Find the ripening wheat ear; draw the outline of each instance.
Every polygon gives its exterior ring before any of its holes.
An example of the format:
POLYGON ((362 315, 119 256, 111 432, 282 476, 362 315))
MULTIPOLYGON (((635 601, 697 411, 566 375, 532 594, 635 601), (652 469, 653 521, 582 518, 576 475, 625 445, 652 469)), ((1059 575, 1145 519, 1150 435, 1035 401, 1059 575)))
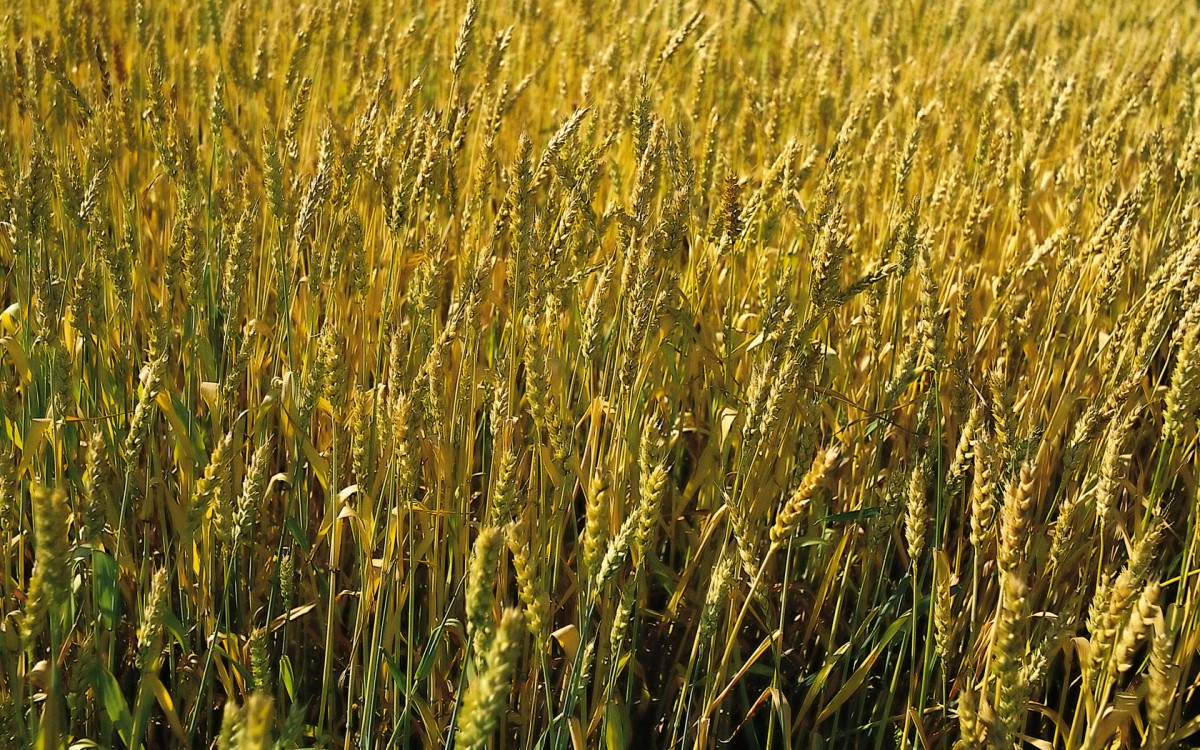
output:
POLYGON ((525 523, 516 520, 507 527, 506 538, 512 557, 517 580, 519 596, 524 607, 525 621, 530 632, 534 637, 540 654, 545 649, 547 629, 550 621, 550 600, 542 582, 539 559, 525 523))
POLYGON ((609 503, 609 490, 605 478, 596 472, 591 478, 585 500, 585 522, 583 532, 581 566, 580 572, 590 579, 595 577, 603 553, 608 521, 609 503))
POLYGON ((784 546, 798 528, 817 490, 824 481, 840 455, 840 448, 834 446, 819 452, 797 488, 791 495, 778 514, 770 533, 772 549, 784 546))
POLYGON ((140 624, 137 635, 138 647, 137 661, 142 671, 149 672, 157 668, 161 654, 163 642, 162 631, 169 605, 167 588, 168 572, 165 568, 155 572, 152 579, 149 593, 144 604, 140 624))
POLYGON ((510 609, 504 611, 498 627, 493 632, 484 655, 482 668, 467 687, 460 706, 455 741, 455 747, 471 750, 484 747, 498 726, 509 694, 512 689, 511 677, 519 653, 523 617, 518 610, 510 609))
POLYGON ((480 532, 473 546, 467 580, 466 607, 466 619, 469 637, 477 651, 489 635, 492 621, 493 592, 500 554, 503 543, 503 534, 499 528, 489 527, 480 532))
POLYGON ((40 484, 34 486, 31 491, 34 526, 34 572, 29 585, 22 625, 23 634, 28 641, 35 638, 48 623, 53 627, 71 595, 71 573, 68 522, 70 515, 64 490, 60 488, 50 489, 40 484))
POLYGON ((908 487, 905 521, 905 534, 911 566, 916 566, 925 548, 929 513, 926 497, 925 470, 921 460, 917 460, 911 472, 908 487))
POLYGON ((1163 428, 1163 438, 1166 443, 1174 440, 1200 409, 1200 298, 1197 298, 1180 322, 1180 329, 1183 333, 1178 348, 1170 387, 1166 398, 1163 428))

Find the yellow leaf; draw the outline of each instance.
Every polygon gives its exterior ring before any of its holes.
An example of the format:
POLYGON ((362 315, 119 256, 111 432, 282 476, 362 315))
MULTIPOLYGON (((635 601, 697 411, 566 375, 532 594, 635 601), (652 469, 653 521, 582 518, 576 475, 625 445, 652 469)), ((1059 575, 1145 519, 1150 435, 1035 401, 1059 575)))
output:
POLYGON ((279 616, 273 620, 269 628, 270 633, 277 630, 289 621, 296 619, 311 611, 317 606, 314 602, 309 604, 301 605, 294 608, 287 613, 279 616))
POLYGON ((569 658, 574 659, 578 649, 580 637, 578 629, 573 625, 567 625, 553 632, 552 635, 560 644, 569 658))
POLYGON ((0 315, 0 329, 9 334, 13 333, 19 326, 18 320, 21 312, 21 308, 20 303, 13 303, 6 308, 0 315))
POLYGON ((816 720, 818 724, 827 719, 851 697, 855 694, 869 674, 870 670, 892 639, 901 632, 911 615, 906 614, 891 624, 882 639, 868 655, 847 681, 827 704, 823 707, 816 720))
POLYGON ((605 718, 605 743, 608 750, 624 750, 630 746, 630 722, 626 708, 619 698, 607 703, 604 708, 605 718))
POLYGON ((174 407, 170 394, 165 391, 160 391, 156 398, 156 402, 175 432, 178 446, 192 464, 196 462, 196 450, 192 443, 186 427, 174 407))
POLYGON ((52 424, 50 419, 33 419, 30 429, 24 439, 22 447, 22 460, 17 472, 18 479, 29 471, 33 461, 39 453, 41 445, 52 424))
POLYGON ((22 381, 26 384, 32 383, 32 374, 28 360, 19 342, 11 337, 0 338, 0 344, 7 350, 15 368, 19 374, 22 381))
POLYGON ((153 691, 157 701, 163 712, 170 728, 180 742, 187 743, 186 732, 177 714, 171 697, 157 675, 151 674, 145 678, 153 691))
POLYGON ((204 400, 210 411, 217 411, 220 399, 219 384, 211 381, 205 381, 200 384, 200 393, 203 400, 204 400))

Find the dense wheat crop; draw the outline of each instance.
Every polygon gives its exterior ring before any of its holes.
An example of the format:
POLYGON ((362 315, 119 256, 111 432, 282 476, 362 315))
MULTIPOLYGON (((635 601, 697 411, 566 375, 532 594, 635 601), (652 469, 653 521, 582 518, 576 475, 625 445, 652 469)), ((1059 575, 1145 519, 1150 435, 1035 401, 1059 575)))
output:
POLYGON ((467 0, 9 0, 0 9, 0 742, 2 747, 434 748, 1083 748, 1187 746, 1200 728, 1200 528, 1196 469, 1200 366, 1200 11, 1194 3, 1031 1, 888 2, 467 0))

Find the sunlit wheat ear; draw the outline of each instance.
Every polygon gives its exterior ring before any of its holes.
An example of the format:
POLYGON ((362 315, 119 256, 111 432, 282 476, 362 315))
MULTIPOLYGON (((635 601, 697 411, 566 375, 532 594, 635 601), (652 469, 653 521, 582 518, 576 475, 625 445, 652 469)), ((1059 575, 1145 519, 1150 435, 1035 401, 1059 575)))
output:
POLYGON ((16 471, 17 467, 7 449, 0 448, 0 530, 7 533, 14 523, 15 515, 20 487, 16 471))
POLYGON ((978 555, 982 553, 995 538, 995 526, 996 514, 994 460, 988 437, 986 432, 974 452, 974 472, 970 494, 970 540, 978 555))
POLYGON ((271 739, 273 719, 273 699, 260 693, 254 693, 249 696, 244 705, 238 705, 232 698, 225 705, 217 747, 221 750, 267 750, 273 746, 271 739))
POLYGON ((1107 526, 1122 494, 1120 479, 1125 460, 1124 451, 1128 441, 1140 416, 1139 411, 1134 409, 1119 422, 1110 427, 1105 441, 1099 476, 1094 492, 1095 519, 1098 525, 1102 527, 1107 526))
POLYGON ((187 508, 185 538, 190 538, 199 529, 201 520, 207 513, 211 512, 213 533, 216 540, 225 548, 232 547, 236 516, 236 501, 232 494, 232 471, 235 454, 231 433, 227 433, 218 440, 202 476, 197 480, 194 493, 187 508))
POLYGON ((905 520, 905 536, 908 554, 912 565, 916 566, 925 548, 929 513, 926 496, 925 472, 921 461, 917 460, 911 471, 907 491, 907 498, 905 520))
POLYGON ((251 632, 248 641, 248 647, 251 664, 251 672, 255 691, 269 695, 273 691, 269 650, 269 636, 265 629, 257 628, 251 632))
POLYGON ((726 598, 733 575, 735 561, 731 555, 723 553, 713 570, 710 579, 699 621, 698 628, 701 643, 706 644, 719 626, 719 620, 727 604, 726 598))
POLYGON ((610 581, 624 563, 628 555, 635 531, 639 525, 640 515, 635 512, 629 515, 621 525, 618 531, 609 541, 599 565, 596 577, 596 586, 593 596, 598 595, 600 589, 610 581))
POLYGON ((267 485, 273 451, 273 441, 268 437, 255 451, 245 474, 242 491, 236 506, 233 529, 233 544, 235 548, 250 536, 255 525, 259 520, 260 505, 267 485))
POLYGON ((1134 653, 1145 641, 1153 624, 1153 620, 1159 611, 1160 586, 1158 581, 1148 581, 1142 589, 1136 604, 1129 612, 1128 617, 1114 648, 1110 670, 1113 674, 1122 675, 1134 666, 1133 661, 1134 653))
POLYGON ((1196 299, 1178 325, 1183 333, 1179 343, 1170 385, 1166 399, 1163 421, 1163 439, 1169 443, 1190 423, 1194 424, 1194 419, 1200 406, 1200 299, 1196 299))
POLYGON ((518 587, 518 595, 524 607, 524 614, 527 628, 534 637, 539 652, 544 648, 550 620, 550 597, 545 589, 539 562, 534 545, 524 523, 520 521, 515 521, 506 528, 506 539, 512 556, 518 587))
POLYGON ((977 401, 972 407, 967 419, 961 428, 954 456, 946 473, 945 490, 948 495, 954 495, 960 490, 973 463, 978 444, 984 436, 983 431, 983 425, 985 414, 984 406, 977 401))
POLYGON ((1012 457, 1011 453, 1014 447, 1015 416, 1013 412, 1011 391, 1006 381, 1006 362, 1000 361, 993 369, 989 376, 990 404, 992 422, 993 452, 1000 467, 1005 467, 1012 457))
POLYGON ((662 508, 667 482, 667 472, 665 463, 661 460, 649 459, 641 463, 640 472, 639 502, 635 511, 638 520, 634 535, 634 545, 638 553, 638 566, 644 566, 648 555, 652 554, 654 539, 662 514, 662 508))
POLYGON ((1147 696, 1147 714, 1151 727, 1151 740, 1157 748, 1164 743, 1170 730, 1178 688, 1179 674, 1179 667, 1175 660, 1175 637, 1166 625, 1160 611, 1153 621, 1153 632, 1149 666, 1149 688, 1147 696))
POLYGON ((834 446, 819 452, 808 471, 804 476, 799 485, 791 494, 778 514, 770 532, 770 536, 772 547, 782 547, 794 535, 803 519, 816 491, 824 482, 840 455, 840 447, 834 446))
POLYGON ((943 669, 947 671, 957 654, 958 648, 959 613, 956 609, 956 598, 952 591, 952 576, 948 559, 942 550, 936 550, 934 572, 935 577, 934 608, 935 643, 944 665, 943 669))
POLYGON ((1006 489, 1000 515, 999 546, 997 557, 999 564, 1006 570, 1015 571, 1026 562, 1029 543, 1029 537, 1033 516, 1035 480, 1034 478, 1035 466, 1031 459, 1023 462, 1018 473, 1013 475, 1006 489))
POLYGON ((166 353, 158 353, 149 363, 145 369, 146 375, 141 392, 131 419, 124 443, 125 460, 131 465, 136 462, 147 437, 155 401, 165 382, 166 372, 166 353))
POLYGON ((595 472, 590 480, 585 501, 585 521, 583 530, 581 568, 581 572, 586 574, 588 578, 595 578, 603 552, 608 530, 610 491, 603 476, 595 472))

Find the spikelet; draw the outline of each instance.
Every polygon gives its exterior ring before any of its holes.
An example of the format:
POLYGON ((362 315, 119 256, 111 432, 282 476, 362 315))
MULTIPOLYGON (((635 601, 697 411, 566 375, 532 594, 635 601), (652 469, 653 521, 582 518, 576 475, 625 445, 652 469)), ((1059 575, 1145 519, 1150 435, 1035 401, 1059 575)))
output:
POLYGON ((1109 429, 1101 464, 1100 472, 1094 492, 1095 502, 1095 514, 1098 525, 1105 526, 1121 497, 1120 476, 1124 464, 1123 452, 1138 417, 1137 410, 1130 412, 1123 420, 1109 429))
POLYGON ((1035 465, 1032 458, 1022 463, 1019 474, 1013 476, 1007 486, 1001 511, 999 541, 997 560, 1004 570, 1015 571, 1025 563, 1028 549, 1033 510, 1035 498, 1033 494, 1035 465))
POLYGON ((1150 726, 1150 747, 1162 747, 1168 735, 1171 723, 1178 690, 1179 668, 1175 661, 1175 638, 1165 625, 1161 612, 1159 612, 1153 623, 1154 631, 1150 654, 1149 688, 1147 694, 1147 716, 1150 726))
MULTIPOLYGON (((393 454, 392 459, 395 463, 397 494, 402 502, 408 501, 416 481, 419 468, 413 423, 415 414, 413 401, 404 392, 396 390, 391 398, 389 409, 392 426, 393 454)), ((488 525, 498 525, 496 522, 488 525)))
POLYGON ((1161 520, 1156 520, 1135 542, 1128 561, 1116 577, 1103 580, 1099 586, 1089 608, 1088 623, 1091 645, 1088 669, 1089 685, 1100 690, 1109 678, 1113 677, 1118 663, 1113 658, 1121 637, 1147 585, 1150 566, 1153 562, 1163 528, 1161 520))
POLYGON ((470 43, 478 12, 479 7, 476 0, 469 0, 466 10, 459 29, 458 36, 455 43, 451 68, 452 78, 457 81, 470 51, 470 43))
POLYGON ((485 745, 498 726, 512 686, 511 677, 520 649, 520 639, 523 617, 517 610, 507 609, 502 615, 499 626, 489 640, 481 669, 467 687, 460 704, 454 746, 466 750, 477 750, 485 745))
POLYGON ((273 698, 260 692, 255 692, 247 700, 245 708, 246 719, 244 732, 239 745, 239 750, 270 750, 273 746, 271 740, 271 732, 273 724, 273 698))
POLYGON ((741 186, 738 176, 731 172, 724 177, 722 196, 719 212, 720 222, 718 235, 721 239, 723 249, 733 246, 737 241, 743 232, 741 198, 741 186))
POLYGON ((771 543, 773 547, 780 547, 786 544, 797 530, 817 489, 825 480, 840 454, 840 448, 833 446, 817 453, 810 468, 778 514, 770 532, 771 543))
POLYGON ((108 504, 111 498, 111 470, 107 461, 107 447, 103 434, 98 431, 92 434, 88 441, 86 462, 87 470, 84 486, 84 501, 81 521, 86 540, 92 544, 99 544, 105 527, 108 504))
POLYGON ((943 670, 948 673, 953 659, 957 656, 957 632, 960 613, 955 609, 955 599, 952 589, 952 577, 948 560, 943 550, 935 550, 935 588, 933 601, 934 609, 935 643, 943 664, 943 670))
POLYGON ((963 687, 958 699, 958 720, 961 739, 960 750, 984 750, 987 746, 988 734, 987 730, 988 724, 981 715, 979 704, 980 698, 980 692, 968 684, 963 687))
POLYGON ((15 520, 20 486, 16 471, 17 468, 7 449, 0 448, 0 530, 7 534, 15 520))
POLYGON ((698 631, 701 643, 707 643, 717 629, 719 624, 718 620, 725 605, 734 567, 734 559, 727 554, 723 553, 713 568, 700 617, 698 631))
POLYGON ((591 478, 585 500, 585 520, 582 543, 581 573, 590 580, 595 578, 603 553, 608 524, 609 504, 609 491, 606 481, 599 473, 594 473, 591 478))
POLYGON ((130 469, 138 459, 147 435, 154 402, 164 384, 165 378, 166 354, 159 354, 148 363, 146 370, 147 374, 129 426, 124 445, 124 453, 130 469))
POLYGON ((1200 408, 1200 298, 1196 298, 1180 322, 1181 335, 1175 359, 1175 365, 1165 403, 1163 422, 1163 440, 1168 443, 1176 438, 1200 408))
POLYGON ((519 521, 515 521, 507 527, 506 539, 512 556, 518 587, 518 593, 524 608, 524 614, 527 628, 534 637, 539 652, 544 648, 550 615, 550 599, 542 583, 536 554, 524 524, 519 521))
MULTIPOLYGON (((311 98, 313 83, 311 78, 306 77, 300 82, 287 117, 282 135, 282 140, 285 152, 292 161, 299 159, 299 132, 305 118, 311 98)), ((293 84, 289 80, 288 89, 293 84)))
POLYGON ((468 572, 465 604, 468 636, 478 649, 483 641, 487 641, 492 622, 493 592, 503 538, 500 528, 490 527, 482 530, 477 537, 473 546, 468 572))
POLYGON ((611 627, 609 633, 609 648, 615 659, 618 659, 623 650, 624 641, 631 625, 637 616, 635 609, 637 586, 630 585, 623 588, 618 604, 614 612, 611 627))
POLYGON ((249 696, 244 706, 239 706, 232 699, 226 702, 218 742, 218 750, 268 750, 273 747, 270 738, 273 721, 273 698, 256 691, 249 696))
POLYGON ((218 441, 201 478, 197 480, 192 500, 187 509, 187 528, 185 538, 189 538, 198 527, 201 517, 211 510, 214 537, 225 548, 231 548, 236 521, 236 502, 232 495, 232 471, 235 454, 231 433, 226 433, 218 441))
POLYGON ((925 550, 928 522, 928 510, 924 469, 920 461, 916 461, 910 475, 907 490, 907 497, 905 521, 905 537, 911 565, 915 567, 925 550))
POLYGON ((279 146, 276 132, 271 128, 266 128, 264 132, 264 143, 263 147, 265 168, 264 172, 265 192, 270 213, 278 225, 286 223, 284 191, 283 170, 279 155, 279 146))
POLYGON ((217 742, 218 750, 239 750, 243 731, 244 719, 244 713, 241 706, 234 701, 229 699, 225 705, 222 718, 222 722, 217 742))
POLYGON ((631 513, 622 524, 616 535, 611 538, 602 557, 596 577, 595 593, 598 594, 599 590, 612 578, 623 563, 629 551, 634 532, 638 525, 640 518, 637 513, 631 513))
POLYGON ((1015 447, 1014 442, 1015 418, 1012 405, 1012 395, 1006 383, 1006 364, 1001 360, 992 371, 989 378, 989 386, 991 398, 992 431, 994 450, 993 454, 1001 470, 1005 472, 1015 447))
POLYGON ((1122 675, 1134 666, 1132 659, 1135 651, 1142 645, 1149 633, 1154 620, 1159 613, 1160 584, 1156 581, 1148 581, 1142 589, 1137 603, 1132 609, 1117 641, 1113 653, 1110 672, 1115 675, 1122 675))
POLYGON ((240 310, 242 299, 250 269, 251 255, 257 221, 257 212, 252 208, 247 208, 239 218, 233 230, 222 281, 222 298, 228 317, 226 325, 228 330, 237 328, 234 322, 240 320, 240 310))
POLYGON ((96 267, 89 261, 85 261, 80 267, 75 278, 71 302, 71 315, 73 327, 83 339, 91 339, 95 334, 92 326, 103 318, 100 311, 100 278, 96 267))
POLYGON ((747 512, 736 503, 728 502, 727 506, 730 523, 730 527, 743 571, 747 577, 753 579, 758 569, 760 540, 758 534, 758 529, 751 521, 747 512))
POLYGON ((1002 596, 995 624, 995 633, 991 651, 992 661, 992 674, 996 687, 995 722, 993 726, 996 735, 994 746, 1007 748, 1012 746, 1015 734, 1023 724, 1026 710, 1024 696, 1025 686, 1021 678, 1021 662, 1024 656, 1025 645, 1023 623, 1028 614, 1029 603, 1027 585, 1015 572, 1001 569, 1002 596))
POLYGON ((653 550, 655 533, 661 518, 661 507, 666 488, 667 476, 665 464, 659 461, 651 468, 643 463, 641 482, 639 490, 639 502, 635 511, 638 521, 634 534, 633 544, 638 553, 638 566, 643 568, 646 560, 653 550))
POLYGON ((257 628, 252 631, 248 640, 248 648, 250 656, 252 681, 255 691, 269 695, 272 691, 270 659, 268 649, 268 635, 265 629, 257 628))
POLYGON ((374 423, 378 393, 375 389, 367 390, 356 388, 350 404, 351 412, 350 426, 352 462, 355 479, 361 491, 366 492, 371 489, 375 462, 374 451, 374 423))
POLYGON ((295 589, 296 581, 295 559, 293 550, 289 547, 281 555, 278 567, 278 576, 280 599, 285 607, 289 606, 292 601, 295 589))
POLYGON ((21 627, 27 641, 35 638, 47 624, 55 625, 71 596, 71 572, 68 530, 69 509, 66 503, 66 493, 60 488, 51 489, 36 483, 31 489, 32 507, 34 526, 34 570, 29 585, 21 627))
POLYGON ((986 436, 977 444, 973 459, 974 467, 974 476, 970 494, 970 541, 979 554, 995 539, 995 520, 996 516, 994 463, 991 445, 986 436))
POLYGON ((510 446, 498 453, 496 473, 496 477, 491 490, 491 500, 488 510, 488 522, 492 525, 503 525, 511 522, 516 502, 516 490, 515 486, 517 463, 517 453, 510 446))
POLYGON ((268 438, 261 443, 254 453, 244 478, 242 492, 237 502, 233 533, 233 543, 235 547, 249 536, 259 517, 259 509, 267 484, 273 449, 272 441, 268 438))
POLYGON ((819 309, 831 307, 840 302, 840 293, 842 281, 842 265, 849 250, 843 218, 840 207, 835 210, 832 217, 822 228, 813 249, 811 261, 812 266, 811 297, 814 305, 819 309))
POLYGON ((1074 550, 1078 539, 1078 514, 1081 498, 1081 494, 1077 488, 1067 489, 1067 494, 1062 499, 1059 505, 1051 539, 1049 566, 1053 570, 1065 572, 1063 563, 1074 550))
POLYGON ((615 258, 609 260, 602 269, 594 284, 586 306, 580 336, 580 350, 581 356, 586 362, 594 359, 599 341, 602 319, 602 315, 615 268, 615 258))
POLYGON ((169 604, 167 598, 168 571, 164 568, 155 572, 152 579, 150 589, 143 607, 137 633, 138 654, 137 661, 139 668, 144 672, 152 672, 157 669, 163 645, 163 624, 169 604))
POLYGON ((982 430, 985 411, 983 405, 977 402, 972 407, 967 420, 961 428, 955 454, 946 475, 945 486, 947 495, 955 495, 962 487, 968 470, 974 461, 977 445, 983 436, 982 430))

